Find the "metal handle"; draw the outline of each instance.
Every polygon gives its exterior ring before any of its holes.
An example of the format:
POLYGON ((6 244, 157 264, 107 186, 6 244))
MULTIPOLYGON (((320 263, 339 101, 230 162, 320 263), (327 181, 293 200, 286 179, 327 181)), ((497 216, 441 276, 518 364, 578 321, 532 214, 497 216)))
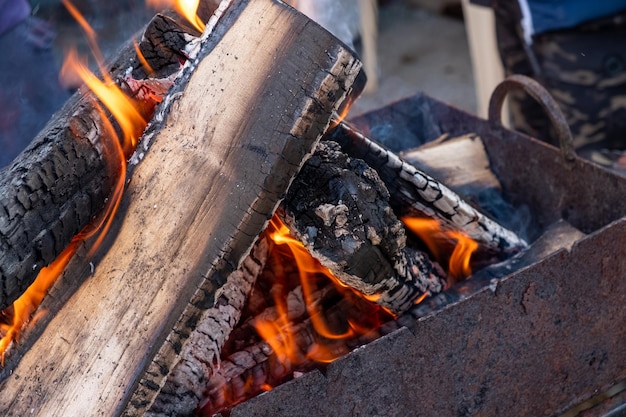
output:
POLYGON ((573 145, 573 139, 568 125, 564 116, 553 97, 548 93, 546 89, 533 79, 522 75, 513 75, 508 77, 495 88, 490 99, 488 114, 489 122, 493 125, 502 127, 501 114, 503 105, 505 98, 510 91, 517 90, 523 90, 537 101, 547 115, 555 130, 559 140, 562 157, 566 161, 571 161, 575 159, 576 155, 573 145))

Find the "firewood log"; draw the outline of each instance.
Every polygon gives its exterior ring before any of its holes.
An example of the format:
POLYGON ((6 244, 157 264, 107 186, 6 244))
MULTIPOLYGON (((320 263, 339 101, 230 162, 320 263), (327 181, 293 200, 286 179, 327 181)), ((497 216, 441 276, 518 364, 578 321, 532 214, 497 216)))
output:
POLYGON ((409 164, 393 153, 344 123, 340 123, 329 136, 329 139, 337 141, 345 152, 356 158, 361 158, 376 170, 389 190, 391 198, 390 202, 395 211, 401 216, 429 217, 438 219, 445 228, 461 231, 479 243, 483 247, 504 258, 527 247, 526 241, 486 216, 463 200, 460 196, 435 179, 409 164))
MULTIPOLYGON (((119 167, 109 146, 114 140, 112 132, 105 127, 109 113, 101 113, 94 104, 96 99, 92 92, 82 88, 72 96, 62 109, 58 111, 28 147, 8 166, 0 172, 0 288, 0 310, 12 304, 34 280, 41 269, 49 264, 61 253, 74 237, 86 227, 103 208, 119 173, 119 167)), ((132 44, 128 43, 111 65, 113 77, 121 76, 122 67, 126 68, 134 55, 132 44)), ((156 103, 152 102, 152 107, 144 108, 143 118, 148 118, 156 103)))
MULTIPOLYGON (((51 263, 68 245, 103 209, 119 173, 119 167, 111 151, 112 133, 105 126, 111 115, 95 106, 96 96, 84 86, 72 96, 17 158, 0 172, 0 311, 12 304, 33 281, 41 269, 51 263)), ((132 67, 134 77, 131 81, 139 80, 154 85, 160 84, 160 78, 180 70, 182 59, 189 58, 186 48, 198 33, 189 33, 191 29, 167 16, 159 14, 146 26, 140 48, 149 64, 156 72, 146 81, 147 74, 135 52, 132 40, 126 43, 108 65, 111 76, 131 97, 139 92, 128 83, 127 70, 132 67)), ((144 119, 149 120, 157 103, 156 97, 141 97, 143 104, 137 108, 144 119)), ((203 13, 209 17, 217 8, 214 0, 203 0, 203 13)))
POLYGON ((331 142, 320 142, 313 155, 306 163, 292 184, 284 201, 285 213, 284 220, 293 235, 297 237, 322 264, 333 272, 338 279, 396 314, 405 311, 423 294, 440 292, 445 286, 446 274, 423 253, 407 247, 405 229, 389 205, 389 193, 375 171, 361 160, 350 157, 342 152, 338 144, 331 142))
POLYGON ((181 353, 178 363, 174 366, 147 415, 180 416, 191 415, 202 399, 206 383, 220 366, 220 353, 226 340, 239 320, 252 288, 264 265, 268 255, 269 245, 266 237, 259 239, 238 270, 230 274, 225 283, 216 294, 214 305, 203 313, 196 328, 192 332, 187 343, 181 353))
POLYGON ((500 182, 490 168, 489 159, 481 138, 475 134, 468 134, 452 138, 447 137, 443 140, 430 142, 417 148, 410 149, 399 153, 400 157, 410 164, 427 173, 451 189, 465 197, 477 195, 482 192, 501 192, 500 182))
MULTIPOLYGON (((117 231, 95 268, 91 279, 85 281, 85 259, 75 258, 68 266, 63 277, 75 277, 81 284, 70 300, 52 315, 38 340, 22 357, 18 367, 3 370, 5 379, 0 390, 0 408, 10 410, 9 415, 90 415, 94 410, 103 415, 141 415, 149 408, 202 312, 213 305, 215 292, 249 252, 304 160, 308 157, 345 97, 362 89, 359 60, 342 43, 293 9, 273 0, 239 1, 230 6, 212 33, 199 46, 197 57, 187 62, 184 71, 163 101, 169 111, 157 112, 135 155, 132 177, 111 230, 117 231), (138 392, 139 385, 151 390, 138 392)), ((54 288, 60 288, 69 281, 62 278, 54 288)))

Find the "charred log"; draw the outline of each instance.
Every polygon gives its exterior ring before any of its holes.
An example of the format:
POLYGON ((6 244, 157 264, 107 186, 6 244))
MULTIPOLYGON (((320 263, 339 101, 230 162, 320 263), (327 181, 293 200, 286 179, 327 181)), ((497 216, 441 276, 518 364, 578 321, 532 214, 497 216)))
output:
POLYGON ((269 245, 266 238, 261 238, 255 245, 238 270, 229 275, 224 285, 216 294, 214 305, 203 313, 196 328, 192 332, 178 362, 174 367, 147 415, 154 416, 190 416, 198 406, 202 398, 206 383, 220 367, 220 353, 225 342, 241 317, 241 313, 257 278, 261 273, 267 258, 269 245))
POLYGON ((298 237, 315 257, 335 274, 343 283, 373 299, 380 305, 395 313, 404 312, 424 293, 437 293, 445 287, 446 275, 437 265, 431 262, 426 254, 406 247, 406 238, 404 227, 395 215, 389 204, 389 193, 375 171, 360 159, 352 158, 342 152, 338 144, 331 142, 321 142, 294 181, 285 199, 285 222, 294 236, 298 237))
MULTIPOLYGON (((41 269, 49 264, 67 247, 71 240, 87 227, 102 210, 119 175, 120 170, 113 144, 114 134, 108 126, 111 115, 98 103, 95 94, 83 87, 71 97, 66 104, 49 122, 28 147, 8 166, 0 172, 0 310, 9 306, 33 281, 41 269)), ((138 107, 143 118, 149 120, 156 105, 161 100, 172 83, 161 78, 180 69, 182 60, 188 58, 187 47, 198 33, 163 15, 157 15, 146 27, 141 49, 147 62, 156 72, 146 79, 147 72, 136 54, 132 39, 123 47, 108 66, 112 78, 131 96, 137 95, 142 101, 138 107), (129 78, 126 72, 130 66, 135 66, 134 77, 129 78), (142 94, 147 90, 159 90, 152 94, 142 94)), ((207 14, 218 9, 213 0, 203 2, 203 10, 207 14)), ((112 121, 115 129, 120 128, 112 121)))
MULTIPOLYGON (((96 100, 93 93, 81 89, 73 96, 31 143, 10 165, 0 172, 0 309, 4 309, 14 302, 34 280, 41 269, 52 262, 67 246, 73 238, 86 227, 103 208, 120 171, 111 145, 116 138, 107 126, 109 116, 94 104, 96 100)), ((117 57, 121 61, 127 62, 133 48, 131 44, 117 57)))
POLYGON ((181 26, 180 19, 176 20, 170 16, 159 12, 150 22, 139 44, 139 49, 149 64, 151 68, 146 68, 138 62, 133 72, 134 77, 138 79, 145 78, 149 75, 159 78, 164 78, 179 71, 182 62, 188 58, 186 51, 188 44, 194 40, 198 41, 200 34, 191 28, 181 26))
POLYGON ((527 247, 527 243, 513 232, 503 227, 468 204, 457 194, 426 173, 405 162, 401 158, 342 122, 329 136, 329 139, 337 141, 345 152, 356 158, 361 158, 376 170, 389 190, 391 197, 390 203, 396 212, 403 216, 431 217, 439 219, 443 226, 452 230, 460 230, 496 255, 507 257, 527 247))

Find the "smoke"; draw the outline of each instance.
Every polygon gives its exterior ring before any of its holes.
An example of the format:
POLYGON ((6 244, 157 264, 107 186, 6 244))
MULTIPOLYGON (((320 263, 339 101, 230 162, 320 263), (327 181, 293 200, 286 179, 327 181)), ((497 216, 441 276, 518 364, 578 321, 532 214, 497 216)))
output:
POLYGON ((358 0, 295 0, 290 3, 295 3, 295 7, 304 14, 319 24, 351 48, 354 49, 353 42, 358 36, 360 26, 358 0))

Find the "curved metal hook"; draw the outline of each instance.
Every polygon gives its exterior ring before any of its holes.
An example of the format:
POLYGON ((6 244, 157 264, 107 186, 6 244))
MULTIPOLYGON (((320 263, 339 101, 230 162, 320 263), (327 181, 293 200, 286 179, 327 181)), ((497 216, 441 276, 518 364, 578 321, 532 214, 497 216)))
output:
POLYGON ((553 97, 548 93, 546 89, 533 79, 523 75, 513 75, 508 77, 495 88, 490 99, 488 114, 489 122, 496 126, 502 126, 501 115, 503 103, 508 93, 514 90, 523 90, 537 101, 547 115, 555 130, 559 140, 562 157, 567 162, 574 160, 576 156, 573 145, 573 141, 570 129, 564 116, 553 97))

